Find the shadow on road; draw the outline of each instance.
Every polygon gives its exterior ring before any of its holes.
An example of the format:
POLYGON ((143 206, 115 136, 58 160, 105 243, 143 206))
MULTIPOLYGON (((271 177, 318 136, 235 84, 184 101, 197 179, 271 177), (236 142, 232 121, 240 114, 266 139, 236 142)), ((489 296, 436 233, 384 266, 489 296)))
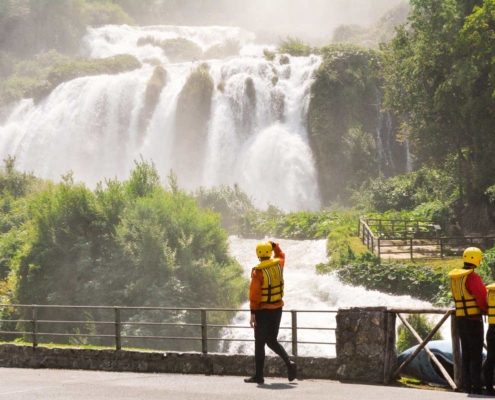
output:
POLYGON ((266 384, 258 385, 258 388, 272 390, 278 390, 293 389, 297 387, 297 383, 290 383, 292 384, 284 383, 275 383, 271 384, 266 384))

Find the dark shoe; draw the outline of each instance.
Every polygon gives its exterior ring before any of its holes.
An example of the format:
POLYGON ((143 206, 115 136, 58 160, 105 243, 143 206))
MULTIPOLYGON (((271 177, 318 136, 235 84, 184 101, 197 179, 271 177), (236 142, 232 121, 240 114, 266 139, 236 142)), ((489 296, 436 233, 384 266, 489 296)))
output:
POLYGON ((292 361, 290 361, 288 365, 288 380, 291 381, 292 381, 297 378, 297 365, 292 361))
POLYGON ((249 378, 244 379, 244 382, 248 383, 252 383, 263 384, 264 382, 264 378, 261 378, 254 376, 249 378))

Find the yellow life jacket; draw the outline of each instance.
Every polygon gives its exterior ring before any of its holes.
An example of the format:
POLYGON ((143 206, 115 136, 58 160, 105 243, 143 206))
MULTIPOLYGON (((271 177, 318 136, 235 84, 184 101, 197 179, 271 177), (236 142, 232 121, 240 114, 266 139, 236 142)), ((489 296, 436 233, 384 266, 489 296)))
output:
POLYGON ((494 283, 487 286, 486 287, 488 294, 487 293, 488 313, 488 323, 491 324, 495 324, 495 283, 494 283))
POLYGON ((282 300, 284 293, 284 286, 283 271, 279 263, 280 259, 276 258, 275 259, 265 260, 253 268, 253 270, 261 270, 264 279, 261 290, 261 303, 270 304, 277 303, 282 300))
POLYGON ((481 310, 477 305, 475 297, 471 294, 470 294, 466 288, 466 282, 467 276, 473 272, 473 269, 455 269, 447 273, 451 279, 451 283, 452 293, 454 298, 456 311, 456 316, 460 317, 481 315, 481 310))

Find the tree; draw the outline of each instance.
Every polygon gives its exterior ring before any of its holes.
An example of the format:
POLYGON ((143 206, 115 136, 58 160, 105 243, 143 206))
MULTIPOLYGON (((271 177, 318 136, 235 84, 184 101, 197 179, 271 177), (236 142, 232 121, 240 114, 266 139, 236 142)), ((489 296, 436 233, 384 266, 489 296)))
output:
POLYGON ((488 0, 480 7, 481 1, 431 0, 411 0, 412 10, 409 20, 409 24, 398 29, 396 37, 390 46, 384 46, 386 64, 386 100, 389 107, 396 110, 405 120, 403 129, 420 163, 443 167, 448 160, 455 156, 460 164, 469 200, 474 202, 484 197, 484 191, 492 184, 495 173, 495 162, 492 156, 495 145, 495 138, 492 131, 495 104, 492 96, 494 82, 490 82, 491 60, 495 53, 491 33, 494 28, 490 26, 492 1, 488 0))

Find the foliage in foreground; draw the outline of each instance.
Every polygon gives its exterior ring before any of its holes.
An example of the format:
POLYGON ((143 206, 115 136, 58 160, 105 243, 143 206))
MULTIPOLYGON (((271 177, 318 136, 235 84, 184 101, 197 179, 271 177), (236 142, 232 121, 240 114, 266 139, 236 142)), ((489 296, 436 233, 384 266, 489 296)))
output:
MULTIPOLYGON (((422 339, 425 339, 434 327, 436 324, 429 319, 428 316, 420 314, 411 314, 405 319, 415 330, 422 339)), ((419 344, 416 339, 405 325, 401 323, 398 328, 397 349, 399 354, 411 347, 419 344)), ((433 340, 442 340, 443 338, 440 332, 436 332, 432 339, 433 340)))
MULTIPOLYGON (((10 200, 12 204, 4 218, 14 219, 19 214, 22 218, 0 237, 1 278, 0 289, 3 301, 33 304, 104 305, 236 308, 244 300, 247 289, 241 266, 228 256, 227 233, 221 228, 219 214, 199 208, 195 199, 179 189, 174 175, 169 176, 167 189, 160 184, 160 178, 153 164, 139 161, 127 181, 107 180, 92 191, 83 184, 75 182, 71 174, 67 174, 60 183, 44 182, 38 189, 24 197, 10 200)), ((160 322, 195 322, 198 315, 190 313, 170 314, 156 313, 151 317, 160 322)), ((81 333, 99 331, 100 327, 91 326, 90 322, 101 317, 100 312, 87 313, 88 325, 81 328, 81 333)), ((128 334, 158 332, 152 327, 128 327, 124 330, 128 334)), ((67 310, 56 318, 72 318, 75 311, 67 310)), ((142 314, 128 316, 134 322, 150 317, 142 314)), ((11 194, 5 188, 1 198, 5 204, 11 194)), ((213 320, 226 322, 226 314, 213 316, 213 320)), ((51 316, 52 310, 41 311, 40 319, 51 316)), ((4 168, 0 177, 10 172, 4 168)), ((14 169, 9 173, 18 176, 14 169)), ((8 312, 1 319, 9 318, 8 312)))

